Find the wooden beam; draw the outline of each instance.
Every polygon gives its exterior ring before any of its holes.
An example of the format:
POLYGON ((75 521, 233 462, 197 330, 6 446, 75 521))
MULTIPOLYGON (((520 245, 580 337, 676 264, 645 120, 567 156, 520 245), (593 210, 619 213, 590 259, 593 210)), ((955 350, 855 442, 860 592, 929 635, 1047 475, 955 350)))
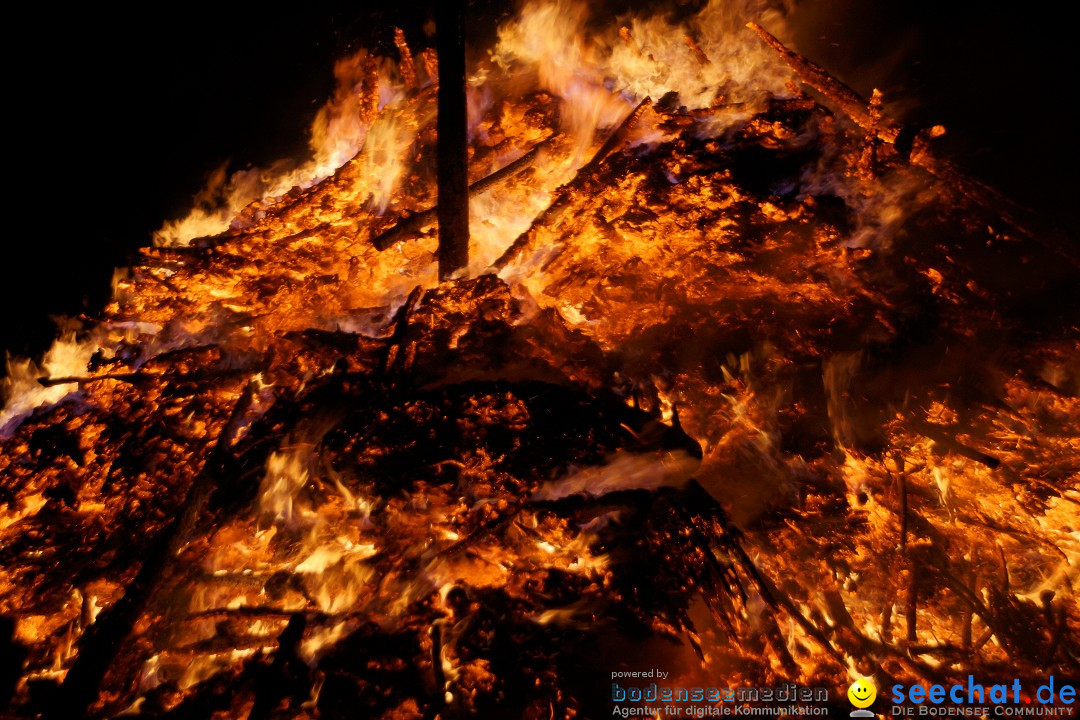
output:
POLYGON ((454 273, 468 266, 469 219, 466 86, 465 79, 464 0, 439 0, 435 4, 436 34, 439 67, 437 164, 439 241, 438 255, 440 280, 448 280, 454 273))

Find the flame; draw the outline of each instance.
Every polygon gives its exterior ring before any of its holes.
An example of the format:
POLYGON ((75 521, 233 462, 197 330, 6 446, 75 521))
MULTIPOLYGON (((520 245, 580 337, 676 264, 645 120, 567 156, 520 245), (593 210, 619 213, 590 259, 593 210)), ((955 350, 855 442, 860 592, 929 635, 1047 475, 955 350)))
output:
POLYGON ((365 147, 381 168, 385 162, 389 174, 381 177, 375 204, 384 210, 396 178, 394 173, 395 163, 399 172, 401 143, 411 140, 379 111, 389 106, 393 107, 403 99, 404 93, 393 77, 393 64, 370 54, 365 48, 335 63, 334 74, 337 85, 334 97, 319 110, 312 126, 309 142, 312 158, 293 170, 282 170, 287 162, 281 161, 265 169, 243 170, 228 174, 226 165, 219 166, 209 177, 206 187, 195 196, 195 206, 189 215, 181 219, 167 222, 154 236, 154 244, 164 246, 184 246, 196 238, 213 236, 225 231, 243 210, 256 201, 270 204, 292 189, 306 189, 326 179, 365 147), (369 147, 369 134, 373 134, 369 147))
POLYGON ((81 376, 85 374, 89 360, 100 347, 97 338, 92 336, 79 340, 74 330, 52 344, 39 365, 31 360, 15 360, 7 357, 7 374, 3 381, 2 392, 5 402, 0 414, 0 437, 9 437, 15 426, 27 414, 36 408, 61 401, 77 391, 76 383, 65 383, 44 387, 38 381, 38 377, 60 378, 81 376))

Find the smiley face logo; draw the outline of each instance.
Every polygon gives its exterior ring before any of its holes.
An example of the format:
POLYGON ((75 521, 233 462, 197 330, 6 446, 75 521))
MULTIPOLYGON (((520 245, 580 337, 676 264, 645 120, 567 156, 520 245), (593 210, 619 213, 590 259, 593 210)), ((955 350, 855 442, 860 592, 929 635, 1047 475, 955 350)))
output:
POLYGON ((866 678, 861 678, 852 683, 848 691, 848 698, 852 705, 858 708, 865 708, 871 705, 876 698, 876 688, 872 681, 866 678))

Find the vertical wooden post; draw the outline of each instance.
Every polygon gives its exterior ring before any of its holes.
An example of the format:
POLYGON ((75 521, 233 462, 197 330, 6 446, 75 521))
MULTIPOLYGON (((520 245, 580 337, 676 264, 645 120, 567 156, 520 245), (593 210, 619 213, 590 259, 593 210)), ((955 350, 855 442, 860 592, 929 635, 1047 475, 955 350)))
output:
POLYGON ((456 271, 468 265, 469 226, 467 157, 467 122, 464 31, 464 0, 436 0, 435 9, 439 80, 437 132, 437 161, 439 244, 438 255, 440 280, 446 280, 456 271))

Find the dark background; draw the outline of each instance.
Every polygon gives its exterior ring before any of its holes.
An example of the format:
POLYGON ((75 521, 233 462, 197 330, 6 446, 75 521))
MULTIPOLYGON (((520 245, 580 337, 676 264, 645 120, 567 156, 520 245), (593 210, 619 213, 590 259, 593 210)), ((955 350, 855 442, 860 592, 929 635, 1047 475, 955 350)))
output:
MULTIPOLYGON (((431 45, 422 32, 429 4, 403 0, 393 3, 307 1, 286 6, 166 7, 130 12, 87 4, 71 10, 38 3, 19 24, 10 23, 4 62, 8 83, 7 194, 0 252, 0 348, 22 355, 41 353, 57 331, 49 315, 93 312, 108 300, 112 267, 126 264, 164 219, 185 215, 210 170, 228 159, 233 169, 306 153, 307 126, 333 89, 332 61, 360 46, 392 48, 391 25, 403 26, 415 46, 431 45)), ((941 1, 800 0, 793 16, 797 48, 866 95, 874 85, 884 90, 890 111, 908 121, 946 124, 950 133, 940 141, 961 166, 1078 236, 1075 207, 1078 117, 1072 100, 1076 62, 1066 48, 1072 32, 1047 9, 1019 3, 1009 8, 941 1)), ((475 40, 489 33, 507 4, 474 0, 469 31, 475 40)))

